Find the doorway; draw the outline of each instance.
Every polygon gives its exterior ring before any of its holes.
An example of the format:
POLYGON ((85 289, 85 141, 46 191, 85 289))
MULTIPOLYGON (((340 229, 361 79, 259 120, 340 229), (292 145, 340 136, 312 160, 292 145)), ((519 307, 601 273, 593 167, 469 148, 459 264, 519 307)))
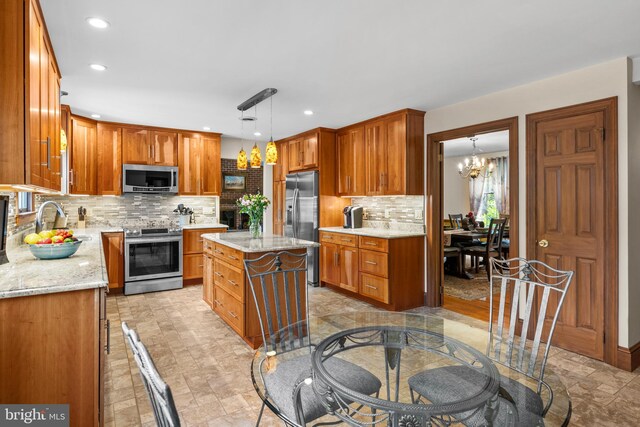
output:
MULTIPOLYGON (((618 322, 618 270, 617 97, 603 100, 527 115, 527 204, 530 208, 527 217, 527 253, 529 258, 542 261, 556 268, 575 271, 573 281, 567 293, 555 330, 553 342, 556 346, 616 365, 617 360, 618 322)), ((550 300, 547 313, 554 311, 556 301, 550 300)), ((548 315, 544 318, 548 326, 551 322, 548 315)))
MULTIPOLYGON (((508 172, 509 193, 508 206, 503 211, 508 212, 509 232, 509 257, 518 257, 518 118, 514 117, 427 135, 427 208, 426 212, 427 236, 427 305, 432 307, 443 306, 448 309, 487 321, 489 312, 489 300, 470 300, 445 292, 445 248, 450 246, 449 236, 445 239, 445 226, 452 227, 451 223, 447 224, 449 212, 445 212, 444 175, 446 159, 445 154, 447 141, 460 143, 471 138, 493 135, 501 135, 506 141, 506 152, 500 150, 501 154, 509 159, 508 172)), ((480 269, 478 275, 486 274, 480 269)), ((466 263, 462 263, 463 271, 466 263)), ((487 297, 489 291, 487 282, 487 297)))

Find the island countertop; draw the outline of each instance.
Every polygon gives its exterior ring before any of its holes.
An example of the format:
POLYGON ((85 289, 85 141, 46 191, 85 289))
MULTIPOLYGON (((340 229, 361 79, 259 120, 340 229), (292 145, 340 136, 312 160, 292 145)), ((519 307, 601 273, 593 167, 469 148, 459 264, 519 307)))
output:
POLYGON ((0 265, 0 298, 9 298, 95 288, 102 288, 108 286, 106 269, 102 249, 100 229, 85 229, 83 230, 76 230, 76 234, 83 242, 77 252, 69 258, 56 260, 39 260, 32 255, 27 245, 23 245, 9 250, 7 255, 11 263, 0 265))
POLYGON ((221 233, 217 234, 213 233, 203 234, 203 238, 229 247, 247 253, 267 252, 315 247, 320 247, 320 244, 315 242, 288 237, 277 235, 266 234, 259 238, 252 238, 249 232, 233 232, 231 233, 221 233))

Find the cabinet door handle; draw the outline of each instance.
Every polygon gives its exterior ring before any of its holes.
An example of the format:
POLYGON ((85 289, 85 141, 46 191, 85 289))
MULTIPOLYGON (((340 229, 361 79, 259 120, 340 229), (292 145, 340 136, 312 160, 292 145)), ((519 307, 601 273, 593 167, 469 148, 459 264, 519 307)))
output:
POLYGON ((351 239, 349 238, 341 238, 341 241, 350 242, 351 242, 351 239))
POLYGON ((218 305, 222 307, 224 306, 219 300, 215 299, 214 302, 218 305))
POLYGON ((107 354, 110 354, 110 321, 108 318, 105 326, 107 337, 107 342, 105 348, 107 354))
POLYGON ((148 145, 148 158, 152 159, 150 158, 152 158, 151 151, 151 145, 148 145))
POLYGON ((339 254, 340 253, 336 252, 334 254, 334 266, 339 266, 339 254))
POLYGON ((153 145, 151 146, 152 152, 152 157, 154 161, 155 162, 156 162, 155 147, 155 145, 153 145))
POLYGON ((233 318, 238 319, 238 317, 234 312, 227 310, 229 315, 231 315, 233 318))
POLYGON ((238 258, 234 256, 230 255, 228 255, 228 259, 229 258, 233 260, 237 260, 238 258))
POLYGON ((215 276, 216 275, 219 277, 224 277, 223 274, 219 273, 220 272, 215 272, 215 276))
POLYGON ((376 287, 371 285, 365 284, 365 287, 376 290, 379 288, 376 287))
POLYGON ((199 268, 202 268, 203 266, 203 264, 198 265, 199 268))
POLYGON ((74 181, 73 176, 74 171, 75 170, 71 169, 69 171, 69 183, 70 185, 74 185, 74 181))
POLYGON ((49 170, 51 167, 51 138, 49 137, 48 136, 46 140, 47 148, 47 160, 46 165, 49 170))
POLYGON ((227 280, 228 282, 234 286, 236 286, 237 288, 238 285, 235 281, 228 279, 227 280))
POLYGON ((364 262, 367 264, 374 265, 379 265, 375 262, 371 261, 368 260, 364 262))
POLYGON ((366 245, 374 246, 378 246, 377 243, 373 242, 365 242, 366 245))

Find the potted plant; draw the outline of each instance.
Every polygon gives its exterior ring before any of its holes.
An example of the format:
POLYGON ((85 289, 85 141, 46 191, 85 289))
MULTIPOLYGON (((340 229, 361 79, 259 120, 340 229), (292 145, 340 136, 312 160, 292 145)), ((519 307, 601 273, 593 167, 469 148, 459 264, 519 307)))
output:
POLYGON ((268 198, 258 192, 257 194, 246 194, 237 200, 236 203, 241 213, 245 213, 249 216, 250 224, 249 228, 252 238, 258 238, 261 234, 261 224, 265 209, 269 206, 270 202, 268 198))

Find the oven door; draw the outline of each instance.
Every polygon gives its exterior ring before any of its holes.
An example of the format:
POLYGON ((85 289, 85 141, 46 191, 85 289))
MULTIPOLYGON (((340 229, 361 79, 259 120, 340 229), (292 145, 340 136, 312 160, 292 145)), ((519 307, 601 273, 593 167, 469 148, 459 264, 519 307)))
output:
POLYGON ((125 239, 125 282, 164 278, 171 277, 178 277, 182 276, 182 255, 183 251, 182 244, 182 236, 172 236, 170 237, 125 239))

